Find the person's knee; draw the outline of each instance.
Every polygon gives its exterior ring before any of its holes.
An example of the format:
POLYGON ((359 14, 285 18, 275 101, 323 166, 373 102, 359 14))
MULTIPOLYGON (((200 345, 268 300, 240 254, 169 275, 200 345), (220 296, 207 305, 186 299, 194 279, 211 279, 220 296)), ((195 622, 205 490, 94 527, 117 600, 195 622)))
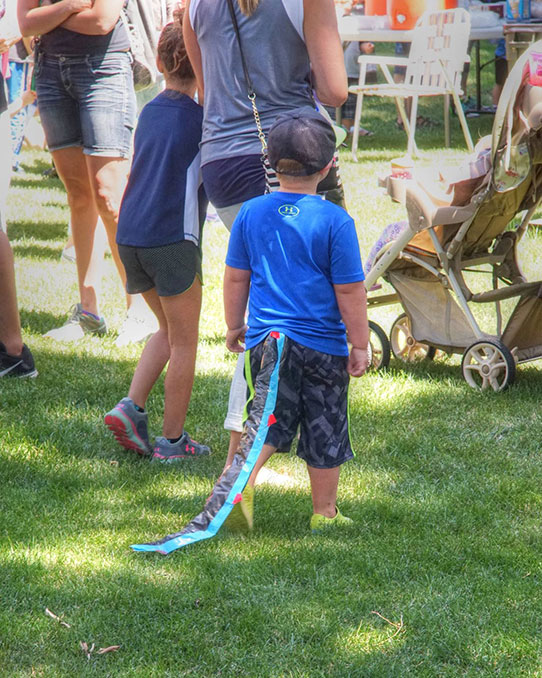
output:
POLYGON ((77 211, 83 210, 86 211, 91 207, 93 200, 90 184, 86 181, 80 179, 73 178, 64 180, 67 195, 68 203, 71 209, 77 211))
POLYGON ((117 196, 117 192, 113 187, 108 184, 97 181, 95 187, 95 199, 97 208, 100 215, 106 222, 111 219, 118 220, 118 215, 120 206, 120 202, 117 196))

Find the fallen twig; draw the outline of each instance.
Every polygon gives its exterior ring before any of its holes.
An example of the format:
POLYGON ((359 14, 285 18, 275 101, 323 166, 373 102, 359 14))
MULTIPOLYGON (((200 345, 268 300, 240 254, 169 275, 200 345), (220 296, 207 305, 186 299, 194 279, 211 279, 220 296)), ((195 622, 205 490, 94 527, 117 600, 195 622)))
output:
POLYGON ((52 612, 47 608, 45 608, 45 614, 66 628, 71 628, 71 625, 63 620, 52 612))
POLYGON ((390 636, 376 644, 379 645, 392 640, 401 633, 405 632, 405 628, 402 614, 399 622, 392 622, 377 611, 372 611, 372 615, 373 613, 382 619, 394 628, 396 629, 394 633, 390 636))

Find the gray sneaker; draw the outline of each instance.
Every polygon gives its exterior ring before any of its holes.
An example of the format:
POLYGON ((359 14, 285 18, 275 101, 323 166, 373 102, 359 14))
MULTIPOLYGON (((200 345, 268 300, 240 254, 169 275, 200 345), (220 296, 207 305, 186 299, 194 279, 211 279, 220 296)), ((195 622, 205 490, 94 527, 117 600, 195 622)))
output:
POLYGON ((183 459, 199 456, 206 456, 211 454, 210 448, 191 439, 187 432, 183 432, 182 438, 175 443, 170 443, 168 439, 164 437, 156 437, 155 444, 151 461, 165 463, 177 463, 183 459))
POLYGON ((85 334, 105 335, 107 331, 105 320, 103 317, 97 318, 92 314, 82 309, 82 305, 79 303, 71 307, 68 321, 62 326, 49 331, 44 336, 59 341, 76 341, 83 338, 85 334))
POLYGON ((152 450, 148 436, 147 419, 147 413, 138 411, 135 407, 133 400, 127 397, 121 400, 114 408, 105 415, 104 420, 105 425, 111 430, 115 438, 120 445, 126 449, 135 451, 139 454, 146 456, 150 455, 152 450))

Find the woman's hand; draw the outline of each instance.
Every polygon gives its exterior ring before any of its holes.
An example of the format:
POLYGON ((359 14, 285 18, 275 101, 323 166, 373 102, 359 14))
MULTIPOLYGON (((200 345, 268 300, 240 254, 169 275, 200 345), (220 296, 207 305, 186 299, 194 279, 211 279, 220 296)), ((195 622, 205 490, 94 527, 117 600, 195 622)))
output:
POLYGON ((94 0, 65 0, 69 5, 71 9, 72 13, 77 13, 92 8, 94 4, 94 0))
POLYGON ((47 33, 53 30, 59 26, 71 16, 76 16, 81 12, 91 10, 94 4, 93 0, 60 0, 60 2, 51 2, 51 0, 45 0, 40 4, 39 0, 17 0, 17 16, 20 28, 23 36, 42 35, 47 33))
MULTIPOLYGON (((72 13, 76 13, 84 10, 89 9, 94 5, 93 0, 63 0, 69 8, 72 13)), ((56 3, 52 0, 41 0, 40 7, 48 6, 56 3)))
MULTIPOLYGON (((105 35, 111 32, 114 28, 118 20, 124 5, 124 0, 93 0, 90 7, 72 13, 62 25, 65 28, 86 35, 105 35)), ((68 1, 80 3, 88 0, 70 0, 68 1)))

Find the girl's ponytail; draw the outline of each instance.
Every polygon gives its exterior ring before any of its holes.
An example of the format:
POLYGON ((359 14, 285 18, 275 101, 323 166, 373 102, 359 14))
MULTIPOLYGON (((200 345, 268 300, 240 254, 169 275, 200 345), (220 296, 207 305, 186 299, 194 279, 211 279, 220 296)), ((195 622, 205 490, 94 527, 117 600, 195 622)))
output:
POLYGON ((195 75, 188 57, 183 40, 182 25, 184 9, 178 9, 173 12, 173 20, 162 29, 158 43, 157 52, 169 76, 182 80, 191 80, 195 79, 195 75))

